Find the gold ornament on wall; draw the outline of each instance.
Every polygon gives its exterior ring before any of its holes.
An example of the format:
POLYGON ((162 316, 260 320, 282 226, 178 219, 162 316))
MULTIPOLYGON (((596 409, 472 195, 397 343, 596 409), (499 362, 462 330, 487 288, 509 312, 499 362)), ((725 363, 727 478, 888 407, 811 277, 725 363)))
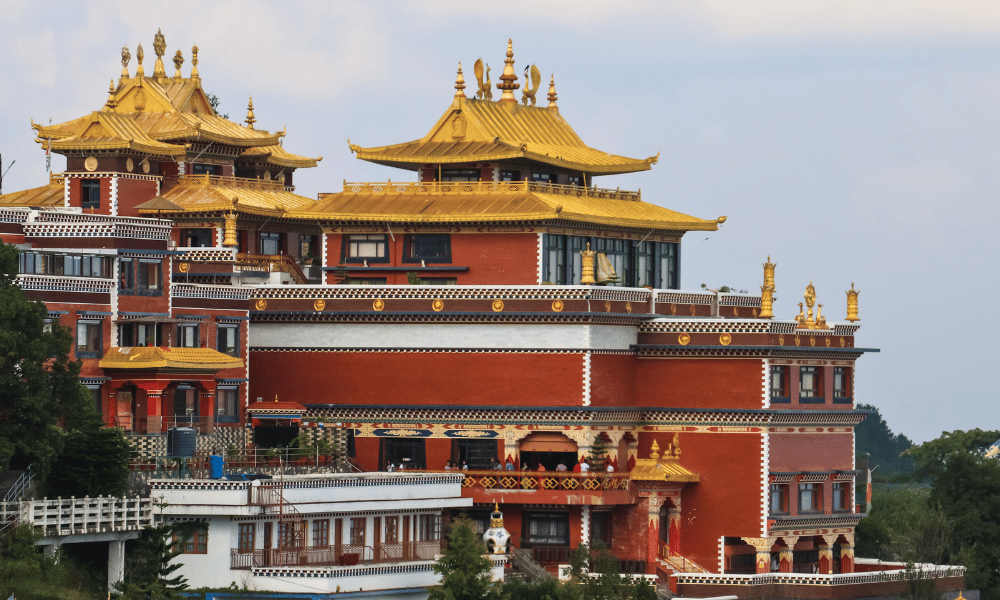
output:
POLYGON ((681 345, 687 345, 691 342, 691 337, 689 333, 684 332, 678 335, 678 343, 681 345))
POLYGON ((84 163, 84 167, 88 172, 93 172, 97 169, 98 165, 98 160, 94 156, 90 156, 85 159, 84 163))
POLYGON ((373 301, 373 308, 376 312, 380 312, 384 309, 385 305, 384 301, 381 299, 377 299, 373 301))
POLYGON ((496 299, 492 302, 491 307, 494 312, 502 312, 504 309, 504 305, 503 301, 499 299, 496 299))
POLYGON ((266 309, 267 307, 267 301, 264 299, 259 299, 255 304, 256 310, 260 310, 261 311, 266 309))
POLYGON ((727 333, 721 333, 719 340, 721 345, 728 346, 732 342, 732 338, 731 334, 727 333))
POLYGON ((190 264, 186 262, 183 262, 179 264, 178 269, 181 273, 187 273, 190 269, 190 264))
POLYGON ((321 299, 316 299, 313 306, 315 311, 316 311, 320 312, 324 310, 326 305, 325 300, 321 299))
POLYGON ((553 300, 551 307, 552 311, 557 312, 561 312, 564 308, 564 302, 561 300, 553 300))
POLYGON ((444 307, 444 302, 440 299, 433 299, 431 308, 432 306, 433 311, 438 312, 442 311, 444 307))
POLYGON ((126 170, 131 173, 134 169, 134 161, 131 157, 126 160, 126 170))

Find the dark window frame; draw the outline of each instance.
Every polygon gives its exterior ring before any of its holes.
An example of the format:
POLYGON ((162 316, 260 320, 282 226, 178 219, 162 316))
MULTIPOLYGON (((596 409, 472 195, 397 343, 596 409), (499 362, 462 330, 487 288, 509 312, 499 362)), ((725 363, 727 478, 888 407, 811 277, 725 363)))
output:
POLYGON ((162 260, 146 259, 138 259, 135 282, 135 291, 136 295, 145 296, 162 296, 164 284, 162 260), (151 279, 151 271, 154 276, 151 279))
POLYGON ((136 288, 135 275, 135 260, 130 258, 119 259, 119 274, 118 278, 119 294, 128 295, 135 295, 136 288))
POLYGON ((239 324, 222 323, 217 325, 216 348, 218 352, 235 357, 240 357, 240 328, 239 324), (228 340, 224 341, 224 337, 228 338, 229 332, 233 332, 234 343, 232 351, 229 349, 228 340))
POLYGON ((407 234, 404 239, 403 263, 417 263, 421 262, 443 264, 452 262, 451 235, 446 233, 444 234, 436 233, 434 234, 407 234))
POLYGON ((76 350, 75 354, 77 358, 101 358, 103 349, 103 321, 94 319, 84 319, 77 320, 76 350), (85 334, 87 342, 84 344, 80 344, 80 337, 81 327, 87 328, 88 333, 85 334), (91 344, 91 334, 89 333, 92 328, 96 333, 95 338, 97 343, 91 344), (92 345, 97 348, 91 348, 92 345), (79 349, 83 346, 83 350, 79 349))
POLYGON ((800 482, 798 486, 798 501, 797 508, 799 514, 814 514, 823 512, 823 484, 816 482, 800 482), (804 498, 808 496, 810 499, 810 508, 803 508, 804 504, 804 498))
POLYGON ((310 541, 312 547, 324 547, 330 545, 330 519, 313 519, 312 523, 310 541))
MULTIPOLYGON (((192 530, 191 535, 184 539, 182 543, 182 554, 207 554, 208 532, 208 525, 204 524, 196 527, 192 530)), ((176 537, 175 543, 181 542, 176 537)))
POLYGON ((833 402, 840 404, 849 404, 853 402, 852 377, 852 369, 849 367, 834 367, 833 372, 833 402))
POLYGON ((250 553, 255 550, 256 536, 256 522, 251 523, 242 523, 238 524, 238 538, 237 553, 250 553))
POLYGON ((771 365, 769 372, 769 387, 770 401, 773 404, 786 403, 791 403, 790 389, 789 368, 787 365, 771 365), (779 386, 775 387, 775 379, 777 375, 779 382, 779 386), (776 396, 776 391, 780 394, 776 396))
POLYGON ((215 421, 218 423, 237 423, 239 418, 239 386, 223 385, 219 385, 216 389, 215 421), (231 392, 233 398, 224 400, 224 396, 229 396, 231 392))
POLYGON ((386 263, 390 262, 390 250, 388 236, 384 234, 343 234, 341 258, 345 263, 352 264, 360 264, 366 261, 369 263, 386 263), (353 244, 363 242, 374 243, 376 248, 376 254, 378 253, 377 249, 381 245, 382 252, 382 256, 363 256, 356 252, 358 249, 353 244), (360 239, 363 235, 365 239, 360 239), (351 238, 359 238, 354 240, 351 238))
POLYGON ((501 169, 499 182, 524 181, 521 177, 521 171, 519 170, 501 169))
POLYGON ((806 404, 821 404, 825 403, 824 390, 824 368, 816 366, 803 366, 799 368, 799 403, 806 404), (810 374, 812 375, 812 385, 807 388, 804 384, 810 374))
POLYGON ((258 248, 259 254, 269 256, 278 256, 282 254, 283 244, 283 235, 279 232, 260 232, 258 236, 258 248), (264 251, 265 243, 269 244, 274 243, 277 251, 272 253, 264 251))
POLYGON ((526 547, 539 546, 570 546, 570 521, 568 511, 524 511, 522 518, 522 542, 526 547), (553 529, 553 531, 531 533, 535 522, 545 525, 545 529, 553 529))
POLYGON ((458 182, 477 182, 481 181, 482 173, 480 169, 442 169, 440 175, 441 183, 458 182))
POLYGON ((850 482, 843 481, 833 483, 832 492, 832 512, 850 512, 852 507, 851 502, 851 489, 850 482))
POLYGON ((788 496, 788 484, 780 483, 771 483, 769 490, 769 514, 774 515, 786 515, 789 513, 788 496), (777 499, 777 508, 774 506, 777 499))
POLYGON ((101 185, 101 179, 97 178, 83 178, 80 185, 81 193, 81 207, 84 209, 100 209, 101 185))
POLYGON ((195 322, 193 323, 182 323, 178 324, 176 331, 177 336, 175 342, 175 347, 180 348, 200 348, 200 323, 195 322), (194 329, 194 345, 185 345, 185 339, 184 332, 191 329, 194 329))

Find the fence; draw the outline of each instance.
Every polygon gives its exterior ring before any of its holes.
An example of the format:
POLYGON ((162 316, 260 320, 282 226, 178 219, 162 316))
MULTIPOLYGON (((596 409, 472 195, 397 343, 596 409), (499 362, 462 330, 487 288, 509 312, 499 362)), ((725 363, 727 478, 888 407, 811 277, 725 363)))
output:
POLYGON ((586 473, 568 472, 554 472, 490 470, 483 471, 475 470, 464 470, 460 472, 467 477, 463 481, 463 488, 499 489, 504 490, 559 490, 572 491, 576 490, 595 491, 627 491, 629 487, 629 474, 622 473, 590 472, 586 473))
POLYGON ((138 530, 153 524, 152 502, 151 498, 103 497, 62 498, 0 503, 0 522, 19 522, 31 524, 42 536, 61 536, 77 534, 138 530))
POLYGON ((443 544, 441 540, 432 540, 390 544, 383 544, 378 547, 346 544, 283 549, 257 549, 250 551, 231 550, 231 569, 249 569, 253 567, 284 566, 325 565, 354 566, 360 564, 375 564, 432 560, 442 552, 443 544))

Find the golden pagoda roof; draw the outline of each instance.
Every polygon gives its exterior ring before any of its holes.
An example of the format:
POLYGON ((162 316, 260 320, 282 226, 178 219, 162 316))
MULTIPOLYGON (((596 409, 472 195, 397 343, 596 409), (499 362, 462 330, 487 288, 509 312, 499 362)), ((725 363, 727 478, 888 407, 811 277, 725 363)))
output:
POLYGON ((132 115, 124 115, 111 112, 99 111, 91 114, 89 118, 82 119, 74 134, 51 141, 51 149, 67 151, 97 149, 133 150, 141 153, 159 156, 183 156, 186 152, 186 145, 178 145, 161 142, 149 136, 132 115))
POLYGON ((316 167, 318 163, 324 157, 312 158, 305 157, 286 152, 281 145, 276 145, 272 146, 247 148, 241 155, 242 158, 252 158, 264 160, 269 163, 279 166, 299 168, 304 167, 316 167))
POLYGON ((100 368, 142 370, 170 368, 210 370, 215 371, 230 368, 238 368, 243 366, 242 359, 230 356, 209 348, 175 348, 153 347, 111 347, 99 363, 100 368))
POLYGON ((692 472, 679 464, 681 452, 678 441, 679 437, 676 433, 672 441, 663 456, 659 455, 659 443, 654 439, 649 458, 637 459, 635 466, 630 472, 630 479, 637 481, 657 481, 687 483, 700 481, 700 475, 692 472))
MULTIPOLYGON (((268 216, 305 217, 303 213, 316 204, 315 200, 284 191, 282 183, 206 176, 191 176, 179 178, 180 184, 171 188, 159 196, 182 207, 185 212, 204 212, 227 211, 234 207, 241 212, 268 216)), ((142 210, 143 213, 156 214, 156 210, 142 210)), ((172 214, 168 211, 163 211, 165 215, 172 214)))
POLYGON ((556 109, 472 99, 459 96, 426 136, 418 140, 394 145, 367 148, 349 144, 359 159, 414 171, 424 164, 450 163, 526 159, 582 172, 605 175, 649 170, 658 158, 635 159, 607 153, 587 146, 556 109))
POLYGON ((64 197, 65 187, 62 181, 43 186, 0 195, 0 207, 62 207, 64 203, 64 197))

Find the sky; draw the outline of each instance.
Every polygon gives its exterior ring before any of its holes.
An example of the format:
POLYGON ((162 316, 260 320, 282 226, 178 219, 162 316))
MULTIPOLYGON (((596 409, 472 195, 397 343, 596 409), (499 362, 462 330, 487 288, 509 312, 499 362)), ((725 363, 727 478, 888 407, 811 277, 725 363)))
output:
MULTIPOLYGON (((298 194, 339 191, 346 181, 412 180, 414 174, 357 161, 347 145, 376 146, 422 138, 451 103, 457 62, 462 61, 467 82, 473 83, 472 64, 481 56, 500 75, 508 38, 512 38, 518 75, 531 63, 555 77, 561 113, 590 147, 639 159, 661 153, 651 172, 597 178, 596 185, 642 191, 643 200, 706 219, 729 217, 717 232, 685 235, 682 247, 682 288, 728 286, 758 292, 767 256, 777 264, 775 314, 792 319, 810 280, 829 321, 843 321, 850 284, 861 290, 857 346, 882 350, 858 359, 855 401, 877 405, 892 429, 920 443, 956 429, 1000 429, 1000 404, 991 382, 997 359, 988 325, 990 307, 978 301, 1000 297, 994 236, 1000 174, 1000 3, 993 1, 665 1, 600 2, 595 0, 478 2, 267 2, 263 0, 151 3, 105 1, 68 3, 5 0, 0 22, 0 152, 6 193, 46 182, 44 153, 36 143, 29 122, 58 123, 97 111, 107 99, 108 82, 119 77, 121 46, 131 49, 144 45, 146 73, 153 69, 153 35, 162 28, 170 57, 181 48, 189 73, 191 45, 198 44, 203 88, 221 98, 220 112, 241 123, 252 95, 258 129, 287 130, 286 150, 323 159, 319 167, 295 173, 298 194)), ((64 169, 64 158, 54 158, 54 170, 64 169)))

